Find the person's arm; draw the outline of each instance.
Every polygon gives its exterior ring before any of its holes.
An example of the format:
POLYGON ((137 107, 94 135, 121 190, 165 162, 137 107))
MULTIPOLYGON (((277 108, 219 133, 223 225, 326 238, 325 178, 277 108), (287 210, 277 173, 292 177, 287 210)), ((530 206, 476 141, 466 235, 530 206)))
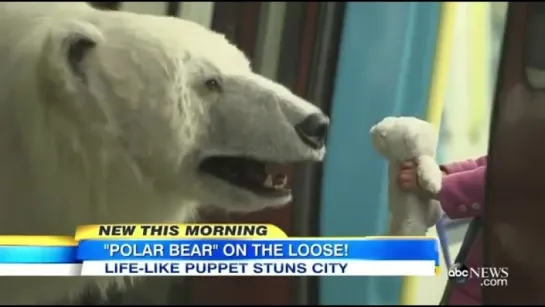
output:
POLYGON ((442 186, 441 190, 437 196, 443 210, 450 219, 458 219, 469 218, 479 216, 482 212, 482 207, 484 203, 486 164, 468 171, 457 172, 443 177, 442 186))
POLYGON ((443 173, 448 174, 448 175, 471 170, 475 169, 479 167, 487 164, 487 156, 483 156, 476 159, 472 159, 441 165, 440 168, 443 172, 443 173))

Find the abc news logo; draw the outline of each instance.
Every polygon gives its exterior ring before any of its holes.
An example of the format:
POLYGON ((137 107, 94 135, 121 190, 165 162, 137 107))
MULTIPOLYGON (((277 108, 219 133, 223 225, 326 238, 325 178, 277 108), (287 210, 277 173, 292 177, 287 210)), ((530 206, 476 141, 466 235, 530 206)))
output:
MULTIPOLYGON (((478 278, 482 280, 491 281, 496 280, 506 280, 509 276, 508 269, 504 267, 497 268, 487 267, 483 267, 469 268, 461 263, 455 263, 448 271, 448 278, 452 281, 457 284, 464 284, 468 279, 473 278, 478 278)), ((487 282, 486 285, 492 285, 492 283, 487 282)))
POLYGON ((460 263, 456 263, 452 265, 452 266, 448 271, 448 278, 452 281, 457 284, 461 284, 465 283, 468 279, 470 275, 470 271, 469 270, 464 264, 460 263))

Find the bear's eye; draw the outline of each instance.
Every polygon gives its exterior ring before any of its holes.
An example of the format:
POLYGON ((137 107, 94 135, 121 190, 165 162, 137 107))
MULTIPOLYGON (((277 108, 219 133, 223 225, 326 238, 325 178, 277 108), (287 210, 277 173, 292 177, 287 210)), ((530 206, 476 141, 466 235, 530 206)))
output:
POLYGON ((222 88, 220 83, 217 79, 213 79, 213 78, 205 81, 205 85, 207 89, 213 92, 221 92, 222 88))

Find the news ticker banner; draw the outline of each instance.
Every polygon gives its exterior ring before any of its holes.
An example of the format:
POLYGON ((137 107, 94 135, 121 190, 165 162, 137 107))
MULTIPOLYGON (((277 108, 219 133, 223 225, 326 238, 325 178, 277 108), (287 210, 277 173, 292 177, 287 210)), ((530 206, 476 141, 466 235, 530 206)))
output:
POLYGON ((433 276, 438 274, 439 256, 437 239, 432 237, 373 237, 351 238, 290 238, 276 226, 264 224, 155 224, 151 225, 89 225, 77 227, 75 237, 45 236, 0 236, 0 276, 433 276))

